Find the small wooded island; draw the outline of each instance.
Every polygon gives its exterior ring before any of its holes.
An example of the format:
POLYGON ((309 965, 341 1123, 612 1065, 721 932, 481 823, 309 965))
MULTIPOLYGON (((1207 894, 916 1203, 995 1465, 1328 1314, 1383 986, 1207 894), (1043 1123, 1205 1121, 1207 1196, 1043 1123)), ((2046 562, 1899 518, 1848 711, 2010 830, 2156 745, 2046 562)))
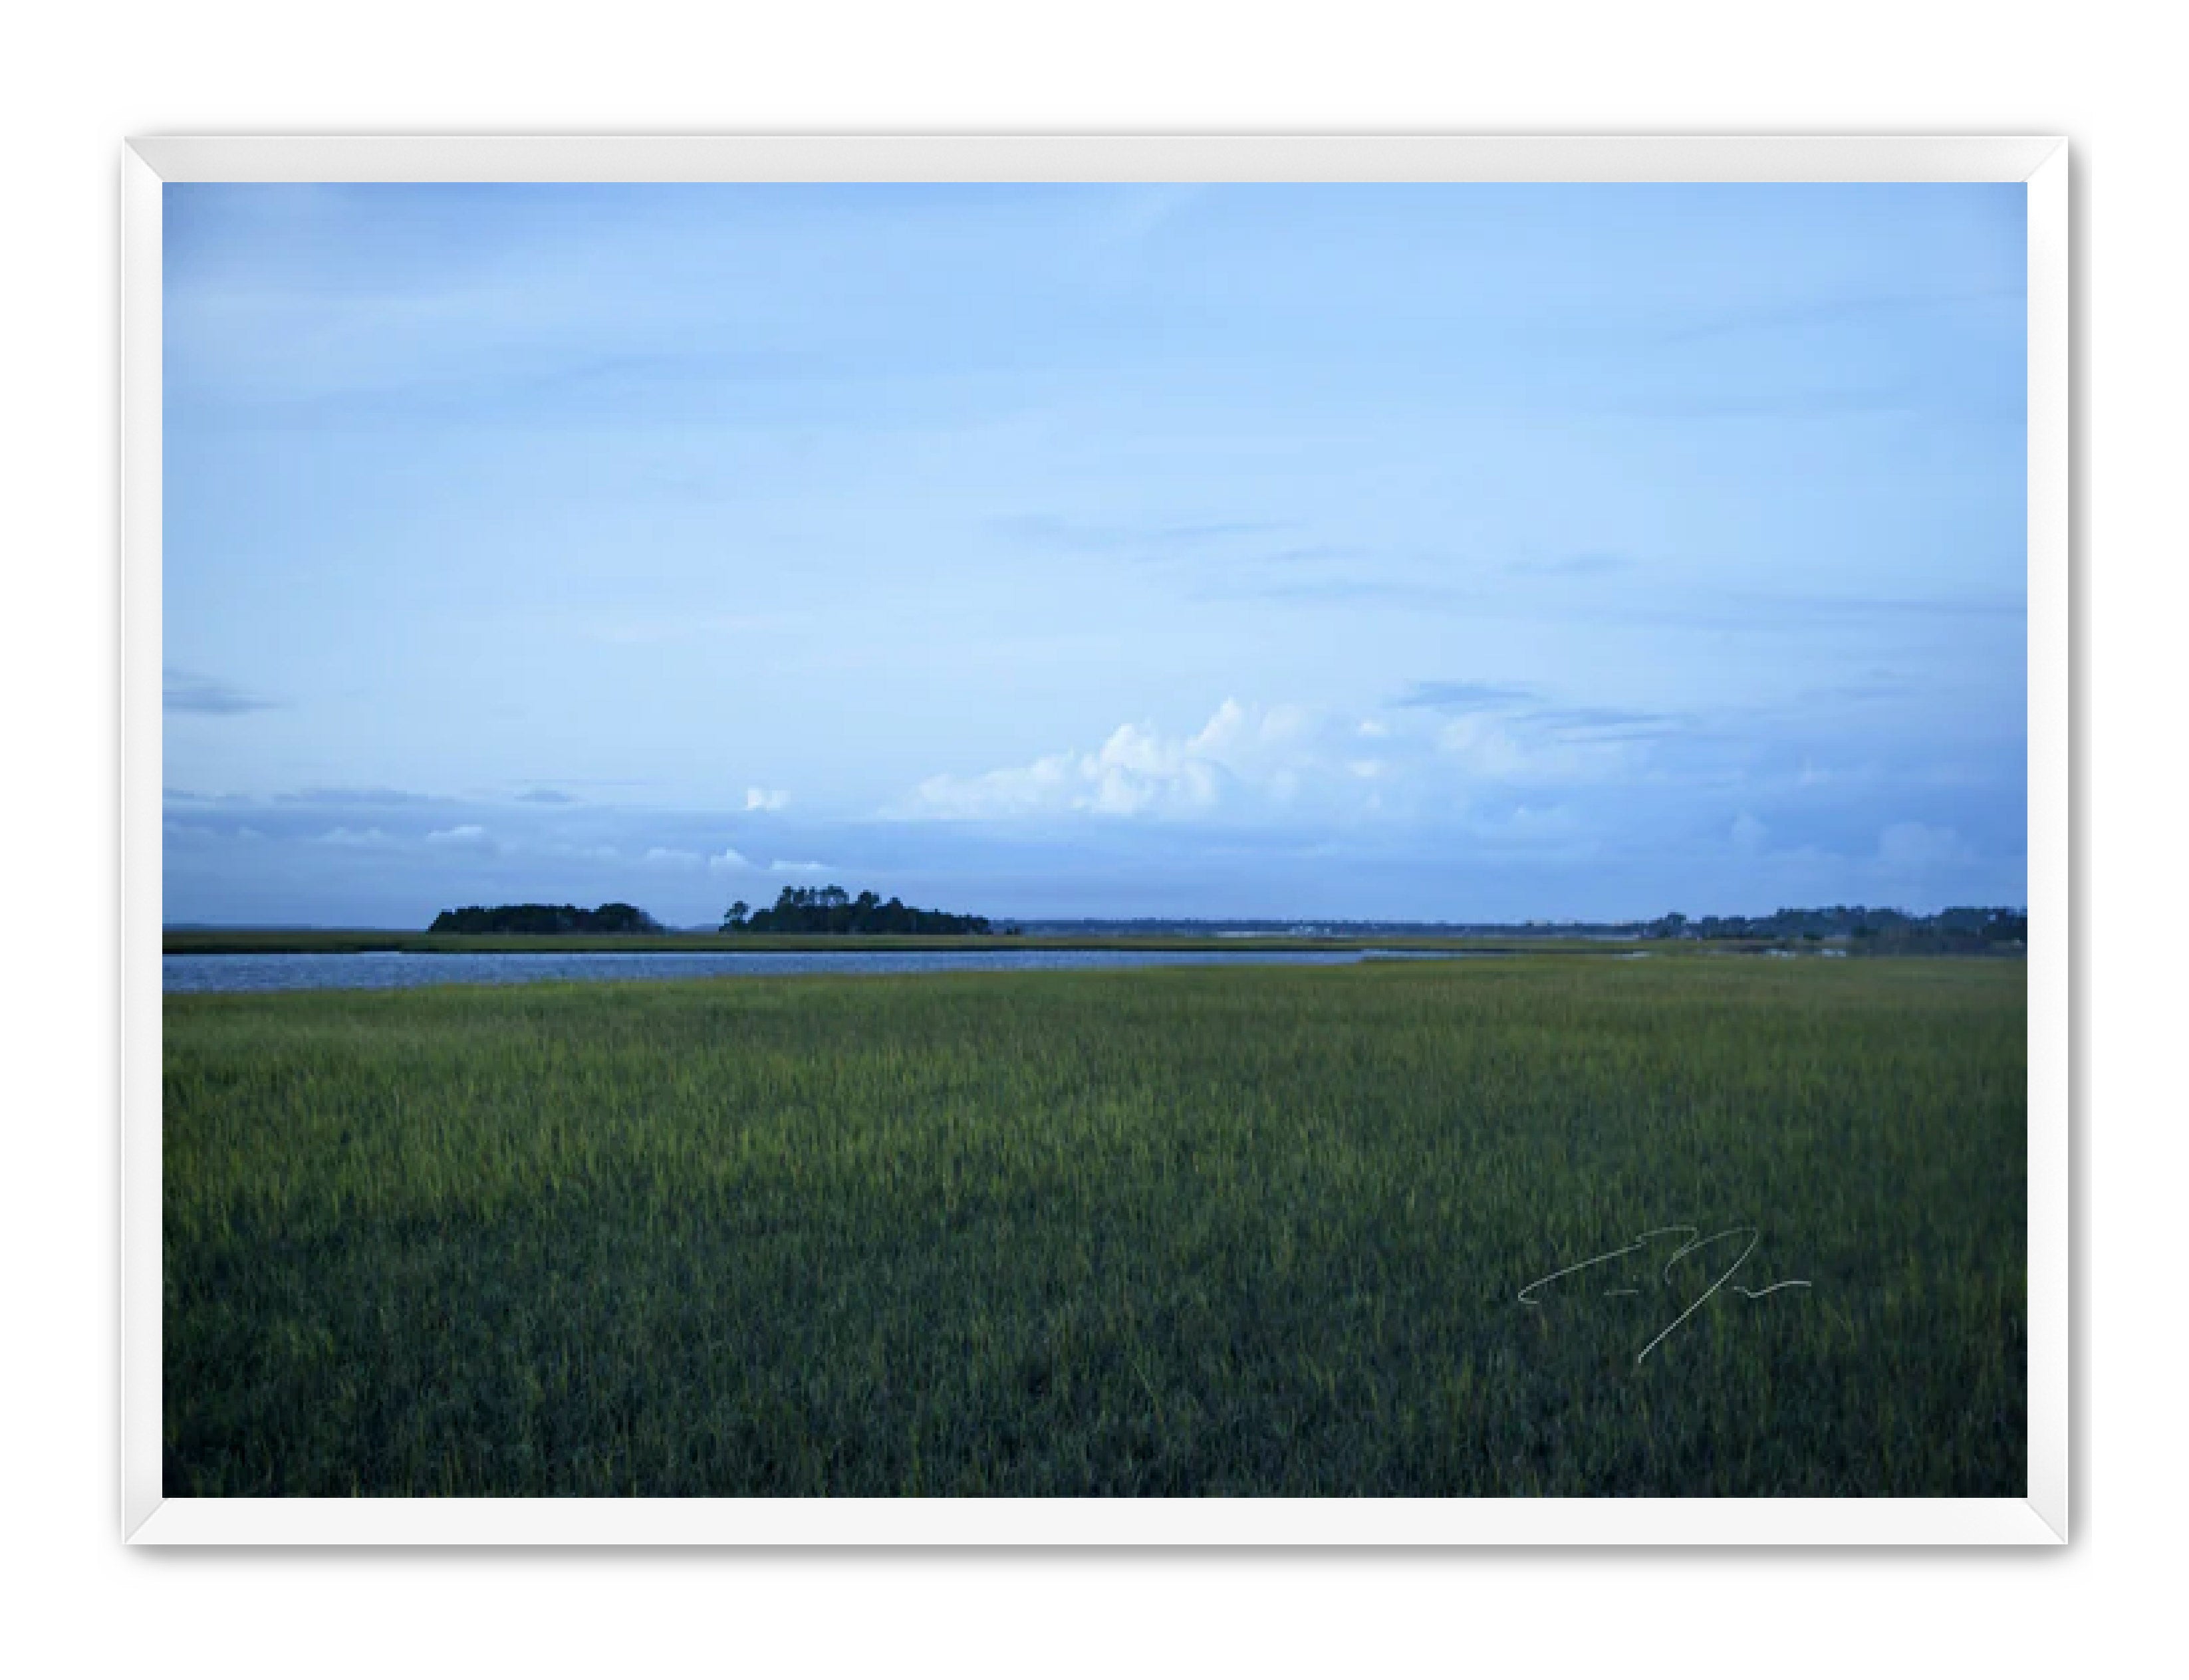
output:
MULTIPOLYGON (((885 902, 869 890, 853 896, 834 885, 817 889, 785 887, 772 908, 755 910, 741 900, 731 905, 719 927, 721 933, 966 935, 994 932, 988 918, 908 907, 894 897, 885 902)), ((590 910, 576 906, 533 903, 443 909, 427 931, 433 935, 624 935, 665 933, 670 931, 648 913, 629 903, 610 902, 590 910)))
POLYGON ((627 903, 610 902, 590 911, 573 905, 520 904, 488 908, 475 906, 440 912, 427 931, 430 934, 494 935, 638 934, 665 931, 660 924, 645 911, 627 903))
POLYGON ((833 885, 817 889, 783 888, 772 908, 754 910, 742 900, 731 904, 719 929, 725 933, 908 934, 987 934, 993 931, 988 918, 909 908, 894 897, 884 902, 872 891, 863 891, 854 897, 840 886, 833 885))

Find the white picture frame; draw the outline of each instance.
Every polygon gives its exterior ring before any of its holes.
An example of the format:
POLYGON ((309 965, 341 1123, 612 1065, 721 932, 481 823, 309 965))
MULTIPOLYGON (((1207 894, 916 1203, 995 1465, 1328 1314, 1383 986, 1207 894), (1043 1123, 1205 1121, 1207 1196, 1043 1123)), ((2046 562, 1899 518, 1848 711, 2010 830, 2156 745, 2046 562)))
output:
POLYGON ((1766 1545, 2050 1545, 2069 1536, 2072 1007, 2083 978, 2076 972, 2071 839, 2070 216, 2067 143, 2060 137, 1454 137, 1454 136, 143 137, 127 143, 122 163, 122 1526, 132 1544, 1766 1545), (2028 189, 2028 1490, 2025 1499, 1211 1500, 289 1500, 165 1498, 161 1491, 161 189, 169 182, 880 181, 2022 181, 2028 189))

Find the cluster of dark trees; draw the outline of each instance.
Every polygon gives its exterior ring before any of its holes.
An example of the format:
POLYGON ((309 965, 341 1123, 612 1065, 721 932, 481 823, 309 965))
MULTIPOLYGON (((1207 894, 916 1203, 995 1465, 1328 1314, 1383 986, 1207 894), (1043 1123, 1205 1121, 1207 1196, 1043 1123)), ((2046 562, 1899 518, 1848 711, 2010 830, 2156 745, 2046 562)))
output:
POLYGON ((627 903, 610 902, 590 910, 570 905, 521 904, 487 908, 476 906, 441 912, 427 931, 433 934, 635 934, 662 931, 661 925, 644 911, 627 903))
POLYGON ((1782 909, 1763 917, 1711 916, 1691 919, 1677 913, 1643 925, 1644 936, 1663 938, 1800 940, 1811 942, 1846 942, 1864 949, 1959 951, 2009 948, 2027 943, 2027 912, 2016 908, 1956 907, 1927 916, 1915 916, 1899 910, 1862 906, 1835 906, 1813 909, 1782 909))
POLYGON ((993 931, 987 918, 908 908, 894 896, 885 902, 869 890, 852 897, 838 885, 815 889, 784 887, 772 908, 755 910, 741 900, 730 906, 720 927, 722 932, 827 934, 986 934, 993 931))

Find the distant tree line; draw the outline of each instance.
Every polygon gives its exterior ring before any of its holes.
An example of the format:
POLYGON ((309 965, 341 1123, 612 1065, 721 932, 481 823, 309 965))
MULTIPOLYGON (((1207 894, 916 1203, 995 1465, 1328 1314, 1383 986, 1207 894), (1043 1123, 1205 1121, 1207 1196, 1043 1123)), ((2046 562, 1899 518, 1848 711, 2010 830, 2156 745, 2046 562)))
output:
POLYGON ((727 933, 871 934, 986 934, 993 931, 988 918, 910 908, 894 897, 885 902, 869 890, 852 897, 837 885, 817 888, 783 888, 772 908, 754 909, 741 899, 728 907, 720 930, 727 933))
POLYGON ((1925 917, 1894 909, 1858 906, 1835 906, 1812 909, 1782 909, 1764 917, 1711 916, 1691 919, 1676 913, 1643 925, 1644 937, 1716 940, 1767 939, 1777 942, 1842 942, 1859 950, 1963 952, 2008 949, 2027 945, 2027 913, 2019 908, 1955 907, 1925 917))
POLYGON ((573 905, 520 904, 487 908, 476 906, 440 912, 427 931, 433 934, 630 934, 662 931, 661 925, 645 911, 627 903, 611 902, 590 911, 573 905))

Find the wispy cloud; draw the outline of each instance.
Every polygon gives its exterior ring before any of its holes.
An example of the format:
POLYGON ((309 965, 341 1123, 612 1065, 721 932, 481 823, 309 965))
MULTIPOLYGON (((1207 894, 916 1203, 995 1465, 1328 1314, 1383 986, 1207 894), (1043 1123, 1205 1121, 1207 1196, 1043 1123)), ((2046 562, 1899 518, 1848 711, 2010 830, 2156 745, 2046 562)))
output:
POLYGON ((205 716, 232 716, 274 709, 278 703, 249 693, 215 679, 169 667, 163 670, 163 709, 166 712, 205 716))
POLYGON ((274 795, 275 802, 286 805, 388 806, 448 803, 439 796, 385 787, 311 787, 274 795))
POLYGON ((1813 687, 1802 691, 1796 699, 1803 707, 1823 704, 1905 700, 1918 691, 1916 683, 1906 675, 1883 668, 1873 668, 1850 681, 1813 687))
POLYGON ((1719 310, 1712 318, 1666 332, 1660 342, 1668 345, 1690 344, 1725 337, 1876 320, 1980 306, 2025 302, 2026 288, 2004 287, 1933 294, 1871 295, 1719 310))
POLYGON ((744 809, 748 812, 773 812, 784 809, 790 803, 790 797, 787 790, 755 786, 747 788, 744 798, 744 809))
POLYGON ((1231 543, 1241 539, 1265 536, 1296 528, 1289 522, 1254 519, 1217 519, 1104 523, 1044 514, 1008 516, 991 522, 990 529, 1007 540, 1028 546, 1073 552, 1105 552, 1134 550, 1168 552, 1231 543))
POLYGON ((1552 733, 1564 737, 1599 739, 1644 740, 1674 734, 1691 727, 1687 721, 1660 713, 1612 706, 1587 706, 1580 707, 1537 707, 1519 713, 1524 720, 1552 733))
POLYGON ((1396 707, 1464 711, 1515 706, 1534 702, 1537 698, 1536 690, 1515 685, 1468 680, 1415 681, 1391 704, 1396 707))
POLYGON ((1451 717, 1437 733, 1438 749, 1469 783, 1479 786, 1585 786, 1619 780, 1630 775, 1636 766, 1632 744, 1620 740, 1558 734, 1532 727, 1523 716, 1476 711, 1451 717))
POLYGON ((1133 251, 1144 245, 1172 219, 1184 212, 1210 189, 1204 183, 1155 183, 1119 185, 1087 225, 1088 236, 1097 249, 1133 251))
POLYGON ((576 628, 586 639, 619 647, 641 647, 716 641, 779 632, 795 627, 802 621, 797 615, 779 614, 694 613, 668 617, 612 616, 580 619, 576 628))
POLYGON ((1635 562, 1626 556, 1603 552, 1584 552, 1541 558, 1523 558, 1510 563, 1505 569, 1519 575, 1555 577, 1601 576, 1632 568, 1635 562))
POLYGON ((779 874, 817 874, 828 872, 832 866, 818 861, 794 861, 777 860, 771 863, 768 867, 771 872, 779 874))
POLYGON ((359 830, 342 826, 316 835, 314 843, 342 847, 377 848, 394 845, 392 836, 376 828, 359 830))
POLYGON ((1604 405, 1608 414, 1647 420, 1739 421, 1908 414, 1917 406, 1918 394, 1911 386, 1894 384, 1838 387, 1821 385, 1797 386, 1773 391, 1746 387, 1721 391, 1661 391, 1611 399, 1604 405))
POLYGON ((1473 773, 1487 778, 1526 780, 1564 777, 1584 782, 1601 779, 1607 773, 1632 767, 1630 759, 1616 749, 1692 731, 1693 721, 1646 710, 1612 705, 1575 705, 1552 703, 1540 690, 1517 684, 1463 679, 1414 682, 1391 704, 1396 708, 1429 710, 1450 716, 1439 738, 1442 749, 1462 760, 1473 773))
POLYGON ((699 851, 687 849, 657 846, 648 848, 641 860, 645 864, 659 867, 699 868, 705 860, 699 851))
POLYGON ((1900 616, 1963 618, 1997 618, 2019 616, 2027 613, 2027 598, 2015 594, 1959 594, 1924 596, 1827 596, 1824 595, 1735 596, 1726 597, 1729 602, 1797 628, 1804 616, 1857 620, 1900 616))
POLYGON ((1382 605, 1428 611, 1451 611, 1471 607, 1481 598, 1476 591, 1448 585, 1386 576, 1360 575, 1292 580, 1234 578, 1220 587, 1203 592, 1205 598, 1227 599, 1245 597, 1310 605, 1382 605))

